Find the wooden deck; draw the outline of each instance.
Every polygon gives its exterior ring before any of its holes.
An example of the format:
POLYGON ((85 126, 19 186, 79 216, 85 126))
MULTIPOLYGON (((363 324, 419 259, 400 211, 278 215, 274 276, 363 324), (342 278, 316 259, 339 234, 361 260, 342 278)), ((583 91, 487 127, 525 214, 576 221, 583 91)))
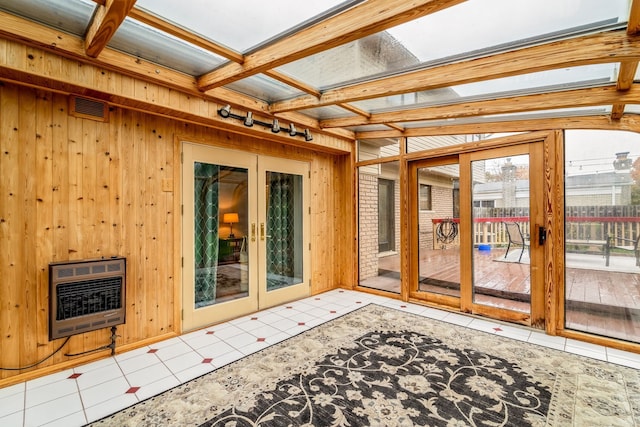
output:
MULTIPOLYGON (((604 258, 598 255, 567 254, 566 287, 566 328, 640 343, 640 268, 635 265, 635 259, 631 257, 611 256, 611 265, 606 268, 604 258)), ((519 251, 511 251, 505 260, 503 250, 474 251, 474 279, 475 301, 482 304, 529 312, 530 283, 528 257, 526 251, 521 262, 517 262, 519 251)), ((422 250, 420 256, 420 289, 431 292, 459 296, 459 253, 457 248, 442 250, 422 250)), ((379 258, 379 276, 360 282, 361 286, 400 293, 399 255, 390 255, 379 258)))

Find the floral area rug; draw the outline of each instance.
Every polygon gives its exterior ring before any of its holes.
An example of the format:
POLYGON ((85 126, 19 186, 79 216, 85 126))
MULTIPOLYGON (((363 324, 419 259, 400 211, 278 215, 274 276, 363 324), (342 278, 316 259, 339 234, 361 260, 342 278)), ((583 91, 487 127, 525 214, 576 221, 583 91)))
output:
POLYGON ((279 426, 630 426, 640 424, 640 382, 639 371, 429 319, 402 311, 374 305, 369 305, 184 384, 95 423, 102 426, 279 426))

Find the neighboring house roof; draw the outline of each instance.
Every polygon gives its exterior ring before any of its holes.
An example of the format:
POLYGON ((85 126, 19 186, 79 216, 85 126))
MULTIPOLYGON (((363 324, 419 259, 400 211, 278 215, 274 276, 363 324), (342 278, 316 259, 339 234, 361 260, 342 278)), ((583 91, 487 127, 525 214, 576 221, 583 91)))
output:
MULTIPOLYGON (((606 193, 611 193, 611 185, 622 186, 629 186, 634 184, 629 170, 617 171, 570 176, 565 178, 565 186, 568 192, 569 190, 590 187, 593 189, 593 194, 606 193)), ((501 193, 503 188, 503 181, 494 181, 485 183, 476 183, 473 188, 473 194, 478 195, 496 193, 501 193)), ((516 191, 528 191, 529 187, 529 180, 515 180, 516 191)))

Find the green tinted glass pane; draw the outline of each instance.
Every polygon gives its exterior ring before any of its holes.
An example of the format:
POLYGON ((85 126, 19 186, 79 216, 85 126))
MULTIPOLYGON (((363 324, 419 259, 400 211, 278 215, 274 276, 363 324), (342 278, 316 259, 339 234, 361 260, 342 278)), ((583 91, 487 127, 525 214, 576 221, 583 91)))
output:
POLYGON ((248 196, 247 191, 248 173, 246 169, 196 162, 194 166, 194 233, 195 307, 200 308, 248 295, 248 254, 246 250, 246 241, 248 196))
POLYGON ((297 284, 303 281, 303 268, 302 245, 303 241, 302 230, 302 176, 268 171, 265 175, 268 189, 267 206, 267 239, 266 243, 267 275, 267 290, 269 291, 297 284))

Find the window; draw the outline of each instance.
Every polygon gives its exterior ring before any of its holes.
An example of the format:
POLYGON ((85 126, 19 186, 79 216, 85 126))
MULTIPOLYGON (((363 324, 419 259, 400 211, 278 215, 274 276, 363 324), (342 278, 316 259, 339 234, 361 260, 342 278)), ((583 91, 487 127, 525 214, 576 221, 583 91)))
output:
POLYGON ((431 189, 432 191, 431 185, 420 184, 419 196, 420 198, 419 202, 420 210, 432 210, 432 196, 431 189))
POLYGON ((475 200, 473 201, 473 205, 474 207, 485 208, 494 208, 495 206, 495 201, 493 200, 475 200))

